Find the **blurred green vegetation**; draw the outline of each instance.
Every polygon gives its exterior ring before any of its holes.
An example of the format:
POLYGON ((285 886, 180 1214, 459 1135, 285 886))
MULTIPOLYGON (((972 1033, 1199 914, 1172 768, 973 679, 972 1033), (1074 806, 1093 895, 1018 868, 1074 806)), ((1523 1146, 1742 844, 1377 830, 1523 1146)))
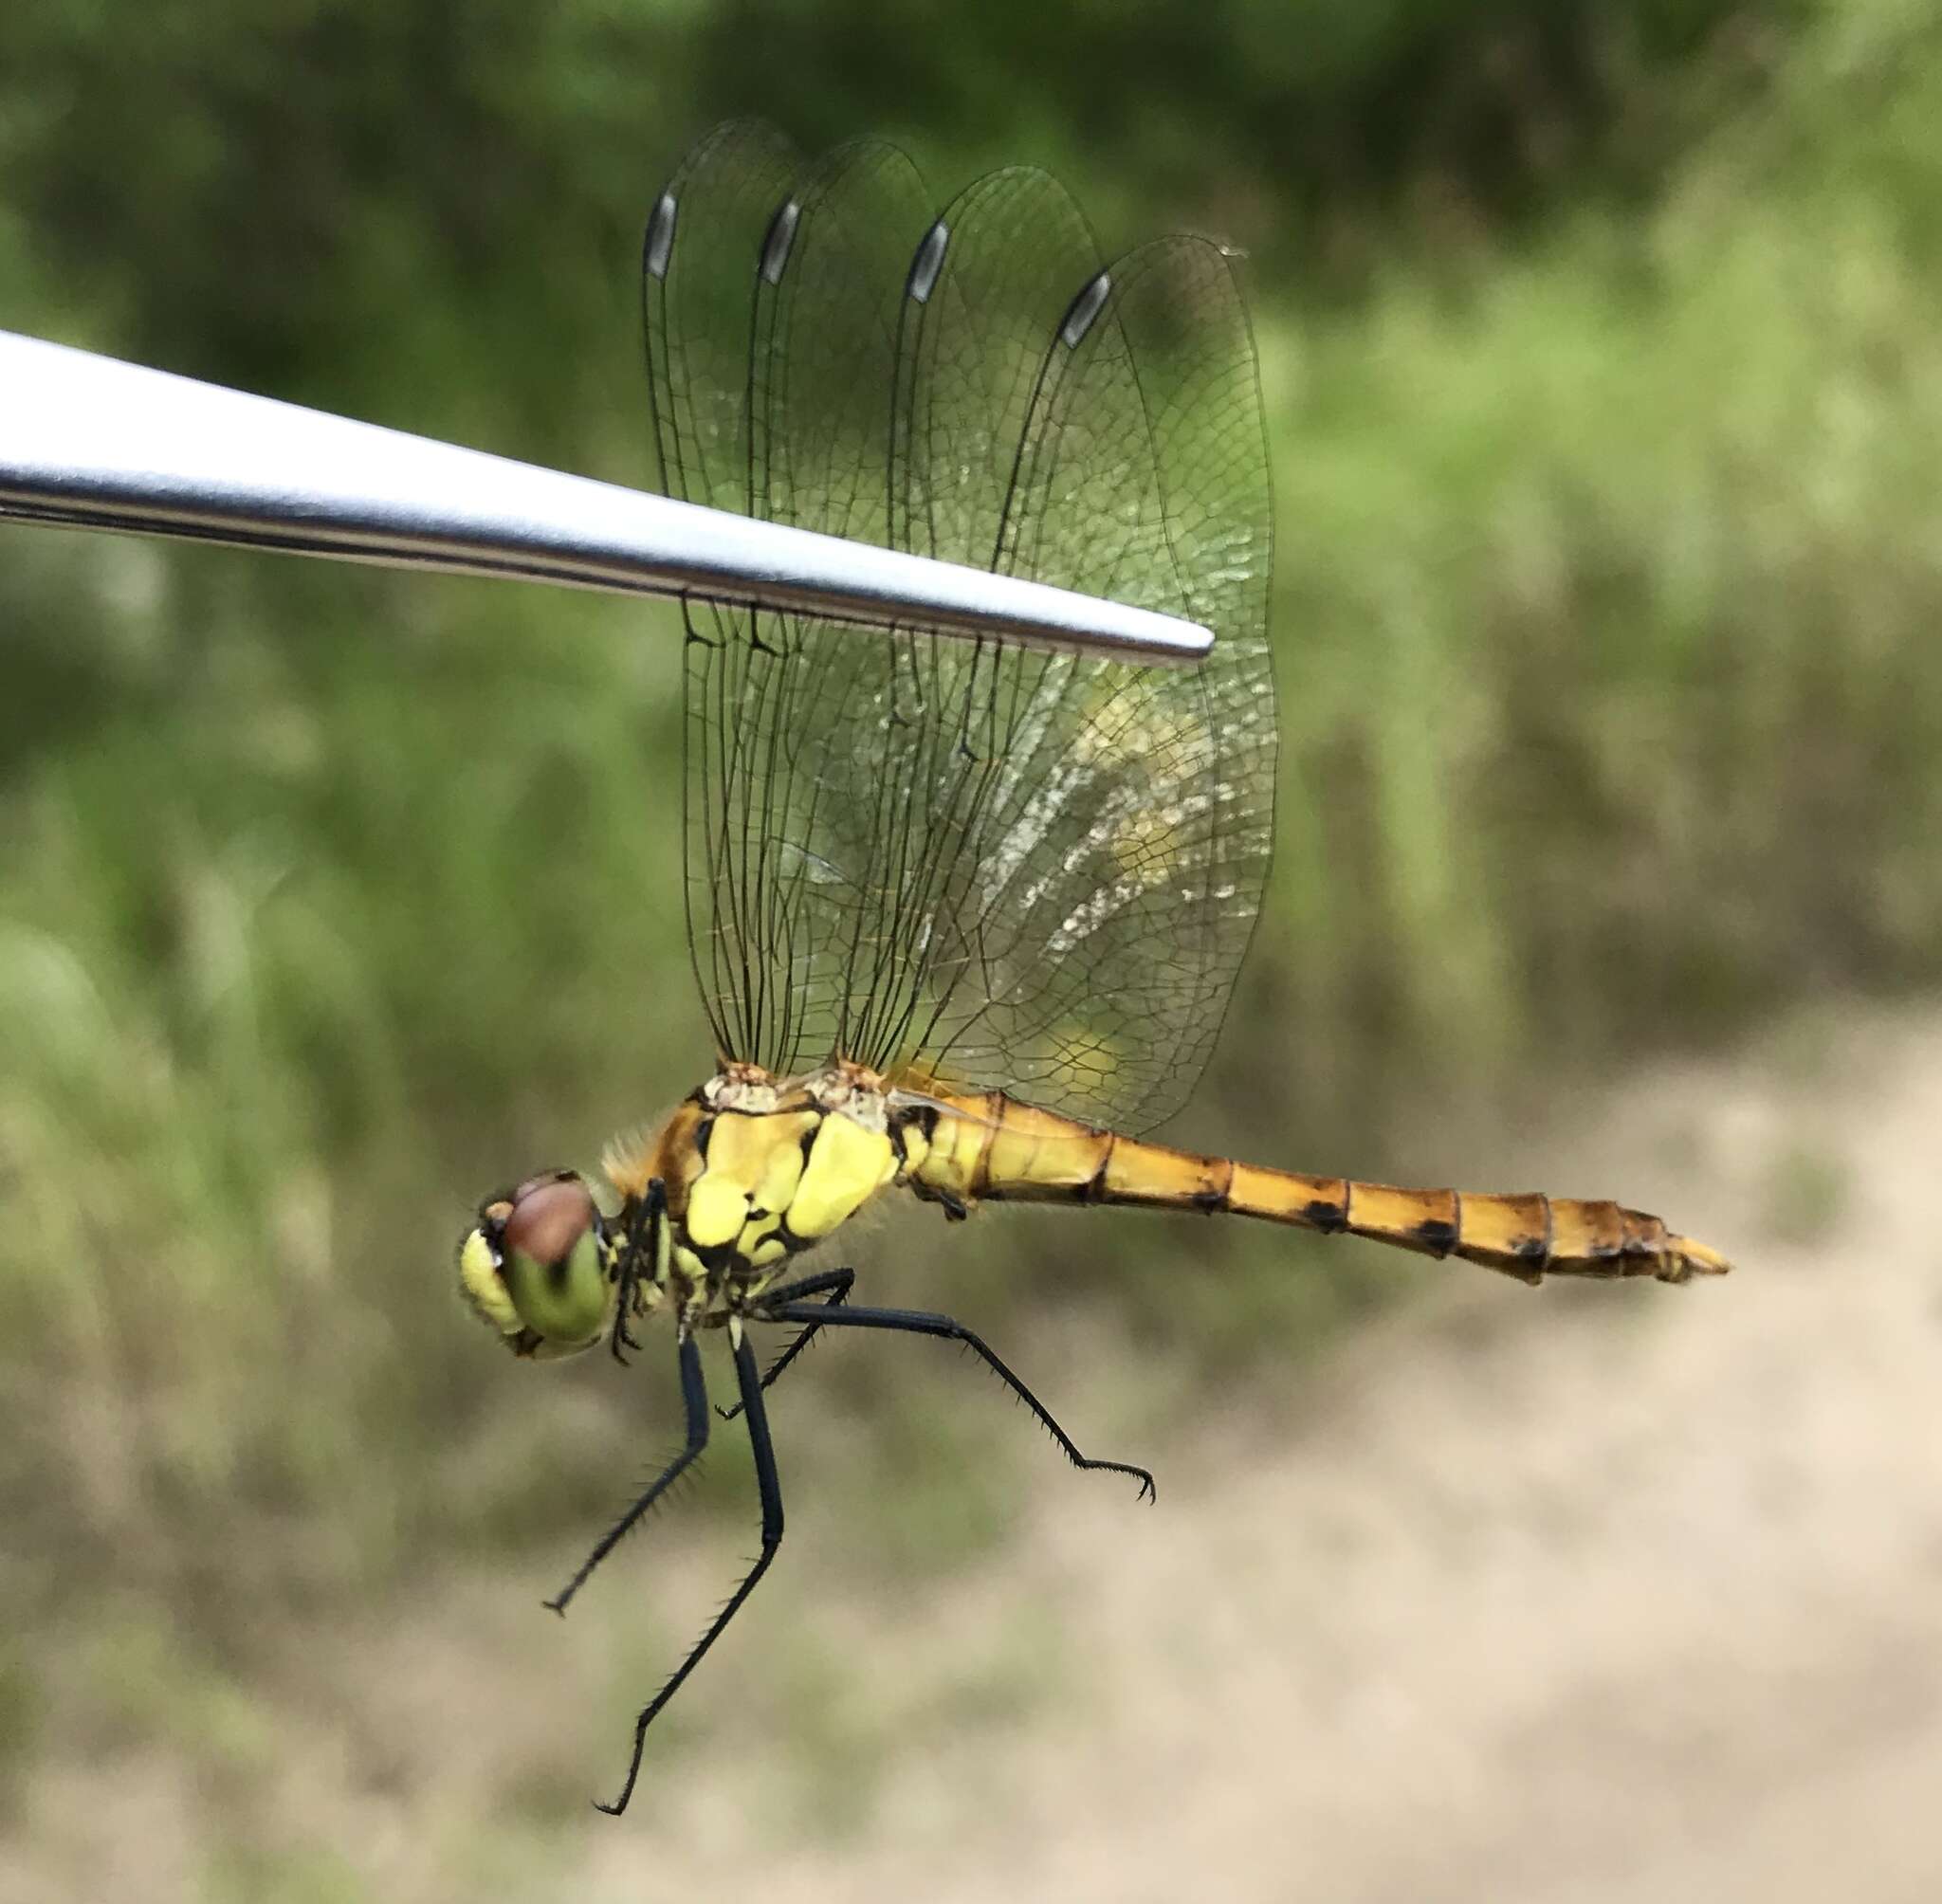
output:
MULTIPOLYGON (((1440 1161, 1393 1152, 1398 1106, 1505 1101, 1672 1046, 1725 1039, 1807 991, 1931 983, 1942 966, 1942 544, 1931 498, 1942 425, 1942 31, 1916 4, 1661 0, 1604 8, 1258 0, 1235 8, 998 5, 943 31, 913 4, 164 4, 143 9, 20 0, 0 18, 0 323, 595 474, 647 480, 632 256, 650 192, 690 137, 728 112, 766 111, 812 148, 863 129, 903 137, 944 192, 991 162, 1030 157, 1062 173, 1114 243, 1180 222, 1227 232, 1252 251, 1282 531, 1277 621, 1286 741, 1278 868, 1232 1034, 1182 1131, 1310 1168, 1436 1179, 1440 1161)), ((302 1613, 439 1564, 549 1542, 563 1568, 674 1422, 661 1371, 516 1369, 451 1299, 448 1254, 480 1191, 656 1113, 709 1062, 677 925, 678 638, 656 612, 559 594, 14 529, 0 534, 0 1495, 9 1524, 0 1703, 29 1730, 44 1704, 32 1640, 129 1593, 173 1613, 157 1691, 246 1642, 199 1609, 211 1584, 302 1613)), ((1201 1370, 1295 1347, 1412 1275, 1357 1251, 1126 1216, 1087 1226, 993 1212, 962 1231, 902 1218, 861 1244, 879 1292, 972 1314, 1057 1400, 1034 1329, 1131 1345, 1125 1419, 1154 1429, 1201 1370)), ((858 1448, 856 1499, 907 1502, 909 1518, 858 1513, 886 1565, 940 1566, 1003 1522, 1003 1487, 962 1443, 1049 1458, 967 1373, 852 1346, 815 1358, 790 1412, 898 1424, 858 1448)))

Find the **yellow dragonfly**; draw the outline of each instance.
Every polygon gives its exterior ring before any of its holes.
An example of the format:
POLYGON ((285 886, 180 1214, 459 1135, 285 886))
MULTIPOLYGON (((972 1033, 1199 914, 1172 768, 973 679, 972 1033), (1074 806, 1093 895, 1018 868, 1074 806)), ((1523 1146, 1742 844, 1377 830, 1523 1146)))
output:
POLYGON ((1090 1457, 990 1346, 951 1316, 851 1305, 852 1269, 797 1267, 873 1197, 902 1189, 962 1219, 982 1202, 1027 1200, 1225 1212, 1469 1260, 1535 1284, 1548 1273, 1678 1281, 1729 1269, 1718 1253, 1616 1202, 1407 1189, 1194 1155, 1140 1137, 1183 1104, 1214 1044, 1255 918, 1271 849, 1277 723, 1267 631, 1272 522, 1262 413, 1251 336, 1229 253, 1200 236, 1163 237, 1102 268, 1083 218, 1056 182, 1030 169, 991 174, 936 214, 907 159, 881 143, 852 144, 807 171, 767 128, 740 122, 715 132, 679 167, 648 225, 643 279, 651 411, 665 488, 685 499, 1184 614, 1215 631, 1212 657, 1196 668, 1142 665, 904 627, 870 635, 787 613, 690 604, 687 612, 686 854, 688 943, 719 1069, 650 1133, 609 1149, 610 1212, 573 1170, 546 1171, 486 1200, 458 1254, 464 1293, 519 1356, 638 1347, 632 1326, 665 1314, 677 1343, 687 1444, 604 1535, 550 1605, 562 1612, 599 1563, 705 1449, 710 1425, 698 1337, 726 1330, 760 1498, 760 1553, 719 1615, 640 1713, 614 1813, 633 1793, 648 1729, 760 1581, 783 1535, 783 1508, 763 1392, 820 1329, 848 1327, 947 1338, 971 1348, 1035 1416, 1073 1465, 1153 1482, 1142 1467, 1090 1457), (764 1375, 750 1338, 760 1324, 798 1331, 764 1375))

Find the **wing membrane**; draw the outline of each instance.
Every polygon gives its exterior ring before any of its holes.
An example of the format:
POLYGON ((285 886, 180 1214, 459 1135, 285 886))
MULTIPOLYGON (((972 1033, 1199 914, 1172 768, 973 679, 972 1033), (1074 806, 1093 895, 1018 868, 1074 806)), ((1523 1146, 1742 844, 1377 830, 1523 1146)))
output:
POLYGON ((1210 1052, 1256 911, 1271 840, 1275 721, 1265 629, 1270 557, 1268 482, 1252 342, 1227 258, 1208 241, 1177 236, 1141 248, 1102 275, 1083 219, 1057 185, 1037 172, 1004 172, 974 185, 933 222, 908 162, 880 144, 847 148, 787 186, 774 136, 736 126, 701 147, 672 184, 673 235, 648 273, 649 363, 665 481, 674 494, 1192 615, 1215 628, 1214 656, 1199 669, 1147 668, 907 629, 870 634, 790 616, 696 608, 688 623, 688 914, 698 978, 722 1051, 788 1074, 840 1053, 913 1082, 1003 1088, 1050 1107, 1140 1130, 1178 1108, 1210 1052))

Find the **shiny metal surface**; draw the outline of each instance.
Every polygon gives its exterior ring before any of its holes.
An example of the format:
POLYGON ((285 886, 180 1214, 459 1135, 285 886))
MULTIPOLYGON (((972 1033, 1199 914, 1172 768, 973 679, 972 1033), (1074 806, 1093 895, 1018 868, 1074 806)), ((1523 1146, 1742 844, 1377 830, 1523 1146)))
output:
POLYGON ((1189 663, 1206 654, 1212 636, 1197 624, 1032 582, 729 514, 235 391, 12 333, 0 332, 0 517, 69 526, 169 536, 389 565, 501 576, 595 589, 764 604, 870 624, 919 621, 962 635, 1003 634, 1033 645, 1189 663))

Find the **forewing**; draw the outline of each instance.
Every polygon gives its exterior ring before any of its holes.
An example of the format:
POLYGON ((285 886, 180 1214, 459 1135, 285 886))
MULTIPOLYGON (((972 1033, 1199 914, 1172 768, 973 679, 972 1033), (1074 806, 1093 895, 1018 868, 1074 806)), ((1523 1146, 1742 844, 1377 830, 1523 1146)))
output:
POLYGON ((657 433, 669 489, 693 499, 1185 613, 1215 627, 1215 656, 1198 670, 1148 669, 928 633, 834 629, 797 616, 698 611, 690 622, 687 782, 690 926, 698 974, 723 1052, 787 1073, 841 1053, 912 1082, 996 1085, 1077 1113, 1143 1128, 1179 1105, 1205 1061, 1255 915, 1270 841, 1274 719, 1264 631, 1269 556, 1267 482, 1252 349, 1227 260, 1203 240, 1171 239, 1135 253, 1102 280, 1079 213, 1042 174, 1002 173, 970 189, 926 232, 915 174, 887 147, 851 147, 776 196, 778 216, 753 213, 778 149, 738 127, 702 148, 669 189, 680 209, 657 272, 650 232, 648 318, 657 433))
MULTIPOLYGON (((880 142, 856 142, 806 172, 783 139, 758 122, 723 126, 690 155, 661 198, 646 247, 644 283, 650 390, 665 485, 683 498, 882 544, 889 541, 887 455, 896 320, 910 247, 928 220, 928 204, 907 157, 880 142)), ((695 603, 687 609, 686 816, 687 897, 691 956, 720 1052, 790 1072, 813 1045, 828 1045, 834 952, 855 906, 853 881, 819 846, 828 824, 821 797, 854 775, 852 705, 868 698, 883 637, 778 613, 695 603)))

